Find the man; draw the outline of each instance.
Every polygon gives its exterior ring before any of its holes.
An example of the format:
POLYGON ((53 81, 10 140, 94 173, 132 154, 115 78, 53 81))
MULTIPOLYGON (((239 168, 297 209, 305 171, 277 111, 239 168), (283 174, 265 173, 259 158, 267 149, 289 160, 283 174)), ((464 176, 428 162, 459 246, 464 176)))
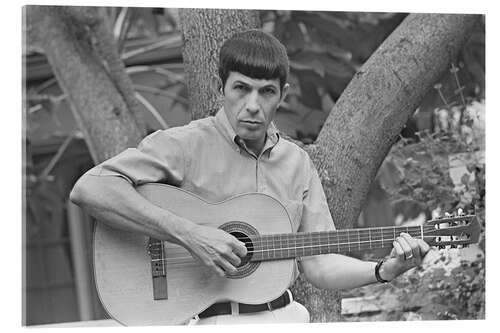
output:
MULTIPOLYGON (((287 81, 289 66, 285 48, 276 38, 257 29, 236 34, 224 43, 220 51, 219 75, 216 84, 224 99, 223 106, 216 116, 194 121, 185 126, 155 132, 144 139, 136 149, 129 149, 88 171, 76 184, 71 194, 71 199, 101 221, 111 225, 182 245, 198 260, 221 276, 234 271, 247 250, 243 243, 224 231, 196 224, 150 203, 135 191, 134 186, 150 182, 161 182, 180 187, 196 194, 211 202, 218 202, 238 194, 250 192, 262 192, 277 198, 286 208, 291 218, 294 231, 316 231, 333 230, 334 226, 317 172, 305 151, 280 137, 272 122, 279 104, 284 100, 289 87, 287 81)), ((390 281, 405 271, 419 264, 429 248, 427 243, 402 233, 395 242, 391 258, 377 263, 363 261, 337 254, 309 257, 299 260, 297 267, 312 284, 320 288, 340 289, 353 288, 372 283, 390 281)), ((309 322, 309 315, 303 306, 293 301, 287 292, 279 299, 280 308, 234 315, 246 306, 231 304, 231 313, 220 312, 216 306, 200 314, 198 323, 309 322)))

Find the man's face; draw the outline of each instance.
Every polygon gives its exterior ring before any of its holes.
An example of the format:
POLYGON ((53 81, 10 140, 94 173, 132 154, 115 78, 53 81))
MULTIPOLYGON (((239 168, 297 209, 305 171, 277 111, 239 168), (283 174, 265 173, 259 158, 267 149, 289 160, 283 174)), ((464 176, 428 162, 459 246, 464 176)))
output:
POLYGON ((280 84, 279 79, 265 80, 267 79, 254 79, 237 72, 231 71, 228 77, 224 88, 224 109, 231 125, 237 135, 244 140, 249 149, 260 151, 263 148, 265 141, 267 129, 274 117, 280 102, 284 99, 288 85, 283 88, 283 92, 280 92, 280 84))

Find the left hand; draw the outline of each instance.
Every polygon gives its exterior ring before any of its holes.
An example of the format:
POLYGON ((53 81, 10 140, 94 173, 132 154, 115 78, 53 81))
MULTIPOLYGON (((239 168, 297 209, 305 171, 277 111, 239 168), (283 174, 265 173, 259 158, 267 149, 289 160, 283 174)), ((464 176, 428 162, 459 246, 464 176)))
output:
POLYGON ((421 265, 423 259, 429 250, 430 248, 428 244, 422 240, 411 237, 408 233, 401 233, 393 243, 393 247, 389 259, 385 260, 380 269, 380 276, 384 279, 390 281, 411 268, 421 265))

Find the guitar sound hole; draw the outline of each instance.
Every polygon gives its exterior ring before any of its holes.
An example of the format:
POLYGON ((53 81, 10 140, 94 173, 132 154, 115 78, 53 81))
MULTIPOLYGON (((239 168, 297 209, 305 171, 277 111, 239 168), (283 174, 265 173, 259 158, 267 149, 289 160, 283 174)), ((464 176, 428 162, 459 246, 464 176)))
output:
POLYGON ((245 257, 241 258, 241 262, 239 266, 237 267, 241 267, 245 265, 250 262, 254 248, 253 243, 250 237, 249 237, 245 234, 241 232, 236 231, 234 232, 230 232, 231 236, 232 235, 240 241, 244 243, 247 249, 247 253, 245 257))
POLYGON ((255 251, 255 245, 251 237, 258 235, 258 231, 253 227, 247 223, 240 221, 231 221, 223 224, 219 228, 227 232, 235 237, 244 243, 247 249, 247 255, 243 258, 241 258, 241 262, 237 269, 237 273, 227 274, 226 277, 232 279, 238 279, 246 277, 252 274, 260 266, 260 262, 251 261, 253 254, 254 249, 255 251))

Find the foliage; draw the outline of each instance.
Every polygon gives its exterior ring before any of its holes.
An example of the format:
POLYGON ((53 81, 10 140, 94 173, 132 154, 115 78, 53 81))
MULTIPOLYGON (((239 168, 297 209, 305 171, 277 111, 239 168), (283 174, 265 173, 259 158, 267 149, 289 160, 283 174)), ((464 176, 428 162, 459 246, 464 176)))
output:
POLYGON ((428 269, 417 268, 404 274, 389 284, 368 286, 343 294, 354 296, 372 296, 371 302, 380 304, 384 311, 361 318, 345 317, 347 321, 362 320, 402 320, 417 319, 421 320, 478 319, 484 319, 485 313, 485 264, 484 255, 473 261, 457 261, 457 253, 451 254, 443 251, 436 254, 433 261, 427 264, 438 268, 428 269))
POLYGON ((298 128, 296 132, 290 134, 306 143, 313 141, 320 130, 320 125, 355 73, 378 46, 402 20, 406 14, 382 13, 315 12, 295 11, 261 11, 261 19, 265 30, 271 32, 286 46, 290 62, 290 78, 291 88, 287 99, 280 109, 280 113, 293 114, 302 117, 302 121, 308 120, 312 123, 307 127, 298 128), (309 118, 318 117, 322 119, 319 123, 309 118))
POLYGON ((428 132, 416 133, 418 138, 416 142, 403 138, 393 146, 381 169, 381 175, 382 185, 390 195, 392 200, 405 199, 411 199, 422 203, 431 211, 437 210, 441 212, 453 210, 460 208, 466 211, 477 212, 484 208, 485 182, 485 172, 484 157, 482 153, 484 146, 484 104, 475 101, 460 109, 459 123, 455 126, 450 126, 433 134, 428 132))
MULTIPOLYGON (((475 214, 481 225, 485 226, 485 167, 481 152, 483 148, 482 136, 484 115, 473 119, 466 115, 484 113, 484 103, 472 102, 461 109, 465 116, 461 117, 459 126, 450 126, 434 134, 418 133, 418 142, 403 138, 392 147, 379 173, 382 185, 389 194, 393 202, 402 199, 409 199, 421 203, 436 214, 442 214, 446 211, 455 211, 458 207, 475 214)), ((433 251, 424 269, 418 268, 406 273, 387 285, 372 285, 349 292, 343 295, 359 296, 370 295, 375 297, 374 302, 380 302, 390 309, 374 317, 366 318, 346 318, 346 320, 399 320, 420 319, 429 320, 452 319, 484 319, 485 297, 485 277, 484 232, 478 247, 467 249, 478 255, 466 260, 461 259, 465 251, 456 249, 433 251)))
POLYGON ((471 171, 474 177, 464 174, 461 183, 466 187, 459 192, 453 190, 455 186, 449 172, 449 156, 462 152, 465 144, 462 140, 446 136, 432 136, 428 134, 422 134, 418 143, 407 145, 402 140, 394 146, 384 163, 394 171, 393 179, 384 181, 383 185, 394 201, 402 198, 414 200, 423 203, 431 211, 438 208, 442 211, 448 211, 460 208, 474 210, 476 205, 484 205, 484 166, 475 159, 471 159, 466 166, 467 170, 471 171), (472 196, 467 200, 463 200, 462 196, 472 196))

